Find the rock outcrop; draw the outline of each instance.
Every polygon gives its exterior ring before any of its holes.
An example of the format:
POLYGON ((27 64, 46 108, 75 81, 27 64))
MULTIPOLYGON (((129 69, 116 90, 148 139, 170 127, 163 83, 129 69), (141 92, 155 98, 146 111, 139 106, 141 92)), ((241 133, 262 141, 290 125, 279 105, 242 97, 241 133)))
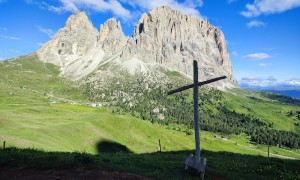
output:
POLYGON ((141 73, 146 73, 158 67, 163 68, 167 70, 178 71, 191 78, 193 70, 192 63, 194 59, 198 60, 199 68, 199 79, 204 80, 215 77, 226 75, 228 80, 218 82, 213 85, 222 89, 227 88, 236 87, 237 85, 232 69, 228 53, 224 36, 220 29, 213 26, 206 20, 184 15, 178 11, 172 9, 168 7, 159 7, 147 13, 143 14, 136 26, 132 37, 126 37, 123 32, 120 23, 114 19, 110 19, 100 27, 99 33, 89 20, 84 12, 79 12, 69 18, 64 28, 58 31, 54 38, 44 45, 37 53, 42 61, 53 63, 61 67, 62 74, 70 77, 75 80, 80 79, 95 71, 103 65, 109 63, 114 67, 112 73, 118 73, 124 70, 132 74, 141 73))
POLYGON ((206 20, 184 15, 168 7, 163 7, 152 10, 148 13, 143 14, 135 29, 133 38, 130 39, 124 52, 121 57, 124 61, 135 57, 147 63, 159 63, 169 68, 183 73, 192 78, 193 76, 193 64, 192 62, 194 59, 199 61, 199 76, 201 80, 224 75, 228 75, 227 83, 221 82, 220 81, 219 86, 223 85, 225 86, 236 85, 236 81, 234 77, 228 53, 224 36, 222 32, 217 28, 213 26, 206 20))
POLYGON ((58 66, 63 67, 79 57, 84 55, 88 53, 88 51, 96 47, 97 45, 98 32, 96 28, 92 24, 87 17, 85 12, 78 12, 67 20, 65 27, 59 30, 53 39, 48 42, 39 50, 38 49, 38 54, 41 60, 47 62, 52 63, 58 66))
POLYGON ((105 24, 101 25, 100 26, 100 32, 99 36, 100 38, 100 42, 104 51, 110 53, 115 53, 116 51, 120 51, 126 45, 128 38, 124 34, 121 27, 120 22, 117 22, 116 19, 112 18, 105 22, 105 24))

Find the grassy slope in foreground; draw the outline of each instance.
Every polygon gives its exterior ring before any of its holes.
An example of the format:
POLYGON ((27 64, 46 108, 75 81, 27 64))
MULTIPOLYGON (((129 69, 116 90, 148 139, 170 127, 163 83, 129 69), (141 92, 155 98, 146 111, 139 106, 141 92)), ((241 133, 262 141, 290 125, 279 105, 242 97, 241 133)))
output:
MULTIPOLYGON (((49 151, 65 151, 72 152, 77 151, 82 152, 97 153, 96 145, 103 140, 111 140, 124 145, 136 154, 150 153, 153 154, 158 151, 158 138, 162 143, 163 151, 173 151, 190 150, 194 149, 194 137, 185 135, 184 133, 173 130, 168 130, 167 127, 161 126, 126 115, 113 115, 109 109, 103 108, 99 109, 67 104, 49 104, 53 100, 59 100, 69 102, 73 102, 86 101, 80 88, 72 86, 71 82, 58 76, 58 71, 56 67, 50 64, 44 64, 34 58, 21 59, 3 62, 0 62, 0 131, 0 141, 6 141, 8 147, 12 146, 21 147, 32 147, 49 151)), ((221 138, 213 133, 201 131, 201 139, 202 137, 201 145, 202 149, 212 153, 214 155, 205 154, 205 151, 203 155, 209 158, 210 164, 214 171, 224 175, 235 172, 242 177, 243 171, 239 171, 238 167, 229 170, 226 164, 232 160, 231 164, 235 164, 236 158, 244 157, 242 164, 246 164, 246 159, 254 156, 247 156, 242 154, 266 156, 266 147, 261 145, 257 146, 248 143, 247 136, 242 135, 236 136, 228 136, 229 139, 221 138), (222 151, 233 152, 238 154, 231 154, 230 159, 226 159, 227 155, 222 151), (214 157, 219 153, 222 155, 214 157)), ((279 154, 292 157, 299 158, 300 154, 299 150, 293 151, 271 147, 272 156, 279 154)), ((180 161, 185 158, 190 151, 183 151, 180 156, 175 155, 180 161)), ((125 171, 127 170, 125 166, 115 166, 111 163, 110 168, 125 171)), ((153 156, 145 157, 151 162, 146 166, 154 166, 151 160, 153 156)), ((281 165, 284 169, 288 166, 281 162, 281 165)), ((256 160, 247 162, 253 164, 256 160)), ((174 155, 165 153, 169 157, 174 155)), ((156 167, 160 170, 164 167, 156 167)), ((263 159, 262 165, 266 162, 263 159)), ((179 165, 177 159, 175 163, 179 165)), ((260 170, 256 170, 257 175, 260 170)), ((258 159, 263 157, 257 156, 258 159)))
MULTIPOLYGON (((27 150, 11 149, 1 150, 0 148, 0 177, 4 176, 5 180, 22 173, 19 172, 29 171, 31 173, 25 173, 35 177, 46 177, 52 174, 58 174, 55 178, 59 177, 59 174, 63 173, 63 179, 67 179, 68 175, 64 174, 65 171, 72 171, 76 178, 81 177, 85 174, 89 174, 91 169, 96 170, 101 174, 101 171, 124 172, 137 174, 148 177, 158 179, 199 179, 199 175, 192 171, 186 172, 184 169, 184 160, 191 151, 184 151, 145 153, 141 154, 127 153, 102 153, 95 155, 75 152, 71 153, 53 152, 45 152, 34 150, 27 150), (12 168, 1 168, 4 164, 5 167, 14 167, 12 168), (9 177, 8 172, 12 172, 9 177)), ((300 166, 300 161, 290 160, 284 160, 276 158, 268 158, 260 156, 244 155, 226 152, 214 152, 203 150, 202 155, 208 159, 208 163, 205 175, 205 179, 300 179, 300 171, 298 167, 300 166)))
MULTIPOLYGON (((59 70, 54 65, 40 62, 36 56, 29 56, 7 61, 0 62, 0 131, 1 140, 6 139, 9 144, 13 144, 19 147, 36 147, 54 151, 80 151, 95 152, 94 143, 103 139, 110 139, 124 144, 137 153, 152 152, 157 150, 158 139, 161 139, 164 147, 168 150, 181 150, 194 148, 193 136, 186 136, 182 132, 176 137, 171 137, 176 135, 175 131, 165 132, 157 131, 156 127, 162 128, 160 126, 151 124, 147 122, 136 119, 132 124, 136 124, 136 128, 125 133, 124 129, 128 129, 127 125, 115 121, 115 119, 124 118, 131 121, 124 121, 130 128, 133 117, 127 116, 113 116, 109 110, 97 110, 86 107, 54 104, 49 105, 49 102, 58 100, 70 102, 85 102, 86 100, 83 94, 84 88, 80 87, 76 87, 68 80, 59 76, 59 70), (130 138, 121 138, 124 136, 130 138), (165 135, 167 139, 163 139, 165 135)), ((227 93, 224 93, 228 101, 228 107, 243 112, 246 110, 240 106, 246 106, 260 113, 253 114, 263 118, 266 113, 271 116, 264 121, 275 121, 275 128, 290 130, 294 129, 292 121, 285 116, 284 111, 282 116, 272 115, 269 111, 282 108, 287 111, 291 108, 295 108, 300 111, 300 107, 294 107, 263 101, 261 106, 272 107, 264 113, 261 108, 255 109, 261 104, 246 97, 248 94, 241 91, 238 97, 227 93), (286 126, 281 126, 280 121, 285 121, 286 126)), ((247 136, 228 136, 236 140, 233 142, 219 138, 214 138, 212 133, 206 132, 202 132, 202 147, 215 151, 226 151, 253 154, 266 154, 266 147, 261 145, 257 146, 253 145, 249 145, 247 136)), ((299 157, 298 151, 291 151, 273 147, 271 152, 294 157, 299 157)))
MULTIPOLYGON (((28 105, 10 106, 2 105, 0 111, 1 116, 0 121, 0 141, 6 140, 8 146, 25 147, 32 147, 49 151, 67 151, 71 152, 76 151, 93 153, 97 153, 96 144, 104 140, 109 140, 117 142, 124 145, 135 153, 155 152, 158 151, 158 140, 161 140, 163 151, 189 150, 194 149, 194 135, 188 136, 185 133, 167 129, 169 127, 149 123, 151 122, 141 120, 128 115, 113 115, 110 110, 105 108, 94 108, 64 104, 50 104, 48 105, 28 105)), ((219 151, 225 151, 243 154, 258 155, 267 155, 265 146, 260 145, 256 146, 248 143, 247 137, 242 135, 232 135, 225 138, 221 138, 213 133, 201 131, 201 145, 202 149, 218 152, 219 151)), ((279 154, 296 158, 300 158, 300 151, 293 151, 271 147, 271 151, 274 155, 279 154)))
MULTIPOLYGON (((194 153, 194 137, 174 130, 170 130, 165 127, 125 115, 112 115, 109 109, 103 108, 94 108, 64 104, 51 104, 49 105, 38 105, 2 106, 0 112, 1 116, 0 125, 0 140, 7 140, 7 146, 32 147, 56 152, 45 152, 34 150, 22 150, 14 149, 0 150, 0 167, 10 167, 22 169, 58 170, 74 168, 80 174, 91 168, 95 168, 105 171, 129 172, 157 179, 189 179, 198 178, 195 173, 188 173, 184 171, 184 160, 190 153, 194 153), (104 140, 111 140, 126 146, 132 153, 118 153, 104 152, 97 144, 104 140), (162 141, 163 153, 158 153, 158 138, 162 141), (57 152, 58 151, 69 151, 67 152, 57 152)), ((202 157, 208 158, 208 165, 206 175, 208 179, 218 178, 225 179, 234 177, 238 179, 256 178, 263 179, 275 179, 280 178, 295 179, 299 178, 299 160, 285 160, 277 158, 266 159, 266 147, 249 145, 246 136, 232 136, 228 139, 217 137, 213 133, 201 131, 202 157)), ((271 146, 271 152, 300 158, 300 152, 280 149, 271 146)))

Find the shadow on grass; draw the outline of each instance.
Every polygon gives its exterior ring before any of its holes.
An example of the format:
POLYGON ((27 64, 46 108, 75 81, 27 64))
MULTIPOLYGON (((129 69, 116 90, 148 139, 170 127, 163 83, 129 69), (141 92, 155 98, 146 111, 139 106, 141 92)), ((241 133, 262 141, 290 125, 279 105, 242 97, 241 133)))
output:
POLYGON ((120 144, 120 143, 107 140, 103 140, 105 141, 101 141, 97 143, 96 147, 99 154, 102 153, 133 153, 124 145, 120 144))
MULTIPOLYGON (((0 172, 1 168, 20 169, 37 169, 42 171, 52 169, 88 169, 97 169, 101 171, 116 172, 126 172, 156 179, 199 179, 199 174, 192 170, 184 171, 184 159, 193 151, 159 152, 140 154, 118 152, 116 153, 100 152, 96 155, 84 153, 76 152, 71 153, 67 152, 47 152, 31 149, 25 149, 9 148, 4 150, 0 150, 0 172)), ((205 175, 206 179, 290 179, 300 179, 300 160, 288 160, 273 158, 268 158, 260 156, 255 156, 232 153, 224 152, 215 152, 203 150, 201 156, 207 158, 207 167, 205 175)))

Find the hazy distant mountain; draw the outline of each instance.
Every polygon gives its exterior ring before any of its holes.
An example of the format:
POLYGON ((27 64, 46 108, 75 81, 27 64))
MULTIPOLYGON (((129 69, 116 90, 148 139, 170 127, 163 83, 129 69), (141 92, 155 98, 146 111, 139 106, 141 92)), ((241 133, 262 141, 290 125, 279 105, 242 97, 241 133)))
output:
POLYGON ((268 87, 250 86, 245 84, 241 84, 241 88, 247 89, 262 90, 260 91, 272 92, 288 96, 294 98, 300 98, 300 86, 282 85, 275 86, 269 87, 268 87))
POLYGON ((263 89, 263 91, 270 92, 272 92, 288 96, 294 98, 300 98, 300 88, 299 90, 295 90, 289 89, 291 90, 287 89, 263 89))

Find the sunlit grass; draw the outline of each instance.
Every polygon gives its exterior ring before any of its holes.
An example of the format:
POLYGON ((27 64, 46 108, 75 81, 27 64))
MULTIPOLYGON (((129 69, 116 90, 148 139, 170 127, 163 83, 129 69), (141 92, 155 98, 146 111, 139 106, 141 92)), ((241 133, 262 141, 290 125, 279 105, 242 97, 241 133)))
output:
POLYGON ((226 107, 239 113, 250 114, 258 118, 262 121, 266 123, 273 123, 274 128, 282 130, 293 131, 300 133, 300 129, 295 126, 295 123, 299 122, 299 120, 295 120, 295 118, 287 116, 287 113, 292 110, 295 111, 300 111, 300 107, 298 106, 285 105, 260 96, 256 92, 247 90, 241 90, 235 89, 237 90, 233 90, 234 94, 228 93, 223 93, 227 100, 226 107), (255 97, 259 100, 252 99, 248 97, 255 97))
MULTIPOLYGON (((96 153, 95 144, 103 139, 115 141, 127 146, 130 150, 136 153, 155 152, 159 149, 158 142, 160 138, 163 151, 190 150, 195 148, 193 135, 187 135, 183 132, 169 129, 168 126, 164 126, 156 124, 152 124, 148 121, 144 121, 129 115, 116 115, 112 114, 110 109, 106 108, 95 108, 65 104, 50 104, 46 105, 30 105, 14 106, 0 105, 0 112, 1 116, 0 121, 0 141, 7 141, 7 146, 24 147, 22 148, 32 147, 49 151, 65 151, 72 152, 76 151, 85 152, 96 153)), ((249 138, 245 135, 232 135, 223 137, 219 134, 203 131, 201 131, 201 148, 207 150, 216 152, 225 151, 244 154, 259 155, 267 156, 267 149, 260 145, 258 146, 249 144, 249 138)), ((272 153, 276 153, 288 156, 299 158, 299 152, 281 149, 277 147, 272 147, 272 153)))

